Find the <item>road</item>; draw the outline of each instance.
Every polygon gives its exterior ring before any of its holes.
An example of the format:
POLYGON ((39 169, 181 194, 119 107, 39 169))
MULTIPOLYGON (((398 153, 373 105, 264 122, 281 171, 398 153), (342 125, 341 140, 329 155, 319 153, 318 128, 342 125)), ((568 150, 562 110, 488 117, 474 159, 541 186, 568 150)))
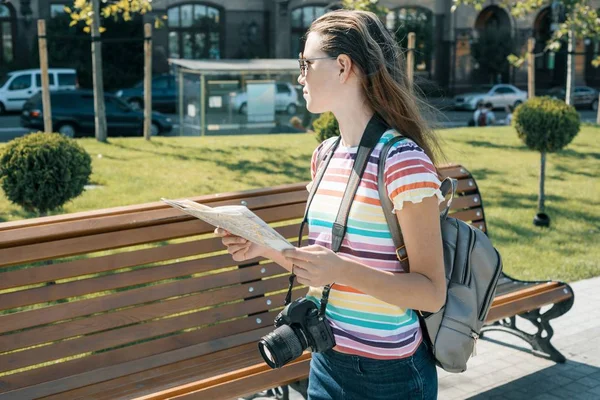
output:
MULTIPOLYGON (((23 135, 30 130, 20 127, 20 118, 18 113, 11 113, 11 114, 0 116, 0 142, 6 142, 23 135)), ((466 126, 468 121, 472 116, 472 112, 460 111, 446 111, 438 118, 440 127, 451 128, 466 126)), ((596 120, 596 112, 589 110, 579 110, 582 122, 589 122, 594 123, 596 120)), ((503 112, 495 112, 497 120, 503 120, 506 114, 503 112)), ((176 125, 178 120, 178 115, 170 115, 176 125)), ((174 128, 173 133, 178 131, 174 128)))

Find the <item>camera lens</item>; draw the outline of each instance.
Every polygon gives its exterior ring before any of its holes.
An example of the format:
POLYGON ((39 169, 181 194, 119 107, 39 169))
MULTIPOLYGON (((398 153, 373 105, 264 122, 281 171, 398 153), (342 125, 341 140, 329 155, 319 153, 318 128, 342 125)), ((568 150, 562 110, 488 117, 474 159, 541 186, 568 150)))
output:
POLYGON ((258 344, 259 350, 265 362, 272 368, 279 368, 300 356, 305 348, 300 338, 294 330, 288 325, 282 325, 262 338, 258 344))

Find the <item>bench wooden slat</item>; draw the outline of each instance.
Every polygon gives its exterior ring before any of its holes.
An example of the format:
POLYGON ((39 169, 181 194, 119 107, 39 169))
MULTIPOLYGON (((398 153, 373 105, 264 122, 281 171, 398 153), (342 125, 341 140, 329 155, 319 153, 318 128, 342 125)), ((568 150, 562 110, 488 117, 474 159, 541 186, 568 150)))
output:
MULTIPOLYGON (((160 201, 141 204, 116 207, 98 210, 93 210, 53 216, 27 219, 5 222, 0 225, 0 232, 28 227, 40 227, 45 225, 83 220, 93 220, 97 218, 106 217, 116 215, 124 216, 128 214, 170 208, 160 201)), ((272 187, 205 195, 188 198, 191 200, 212 206, 217 202, 230 201, 238 201, 255 197, 266 196, 283 194, 295 192, 301 192, 306 190, 306 183, 292 183, 272 187)))
POLYGON ((481 202, 479 194, 455 197, 453 201, 451 206, 451 210, 460 210, 475 207, 480 207, 481 202))
MULTIPOLYGON (((60 304, 49 307, 14 314, 10 314, 0 317, 0 333, 46 324, 52 322, 84 316, 130 306, 187 294, 226 285, 234 285, 240 282, 240 277, 245 277, 249 275, 240 275, 240 269, 211 275, 208 280, 206 277, 191 278, 159 285, 140 288, 98 297, 82 300, 76 302, 60 304)), ((257 283, 256 291, 261 285, 266 285, 266 280, 257 283)), ((279 267, 283 273, 284 269, 279 267)))
MULTIPOLYGON (((162 335, 174 333, 201 325, 217 324, 212 328, 218 330, 220 336, 224 336, 239 333, 239 331, 230 327, 219 324, 220 321, 243 317, 248 314, 260 313, 276 307, 282 305, 286 294, 281 294, 257 298, 174 317, 129 326, 77 338, 27 350, 0 355, 0 373, 54 360, 59 353, 63 357, 68 357, 134 343, 141 340, 154 338, 162 335), (267 304, 268 299, 272 301, 273 306, 267 304)), ((248 317, 251 326, 253 320, 256 327, 272 325, 272 319, 261 323, 256 322, 258 317, 248 317)), ((249 324, 239 326, 241 331, 247 330, 249 324)))
POLYGON ((459 165, 445 165, 447 166, 442 166, 438 168, 438 172, 441 176, 443 178, 447 177, 451 177, 457 179, 466 178, 472 175, 463 167, 459 165))
MULTIPOLYGON (((115 215, 99 216, 93 219, 83 219, 39 226, 25 227, 8 231, 0 231, 0 248, 29 244, 33 242, 37 243, 68 238, 78 237, 138 228, 149 226, 159 226, 164 224, 194 220, 194 217, 188 215, 167 205, 163 204, 161 209, 130 213, 123 215, 115 215)), ((277 206, 283 206, 306 202, 308 192, 304 189, 286 193, 254 197, 248 197, 246 200, 248 208, 255 210, 277 206)), ((240 205, 240 199, 223 201, 224 200, 215 201, 210 205, 214 207, 225 205, 240 205)))
POLYGON ((274 370, 262 367, 251 367, 241 370, 237 377, 226 376, 223 382, 216 383, 209 381, 204 382, 204 387, 192 392, 179 395, 171 398, 175 400, 231 399, 232 396, 248 394, 254 393, 266 387, 276 386, 293 382, 306 377, 309 369, 310 361, 303 358, 280 370, 274 370))
POLYGON ((131 246, 202 234, 210 231, 209 225, 199 220, 162 225, 159 229, 153 227, 138 228, 126 231, 114 232, 42 243, 19 246, 0 250, 3 256, 0 262, 2 266, 9 266, 51 259, 131 246))
MULTIPOLYGON (((543 306, 561 302, 570 298, 574 295, 563 284, 546 291, 537 293, 524 297, 519 297, 512 302, 506 302, 492 307, 485 322, 489 323, 526 312, 537 309, 543 306)), ((515 292, 515 298, 517 295, 515 292)))
POLYGON ((522 286, 517 290, 510 293, 495 296, 493 304, 495 306, 497 306, 508 303, 513 302, 522 298, 539 293, 551 290, 556 287, 561 283, 553 281, 554 282, 545 282, 537 284, 522 286))
MULTIPOLYGON (((245 297, 262 295, 286 288, 288 280, 287 275, 279 278, 267 279, 234 286, 230 286, 216 290, 212 290, 180 298, 93 316, 84 319, 45 326, 21 332, 0 336, 0 352, 5 352, 35 345, 116 328, 122 326, 176 314, 188 310, 217 305, 223 303, 241 299, 245 297)), ((280 266, 274 263, 270 263, 248 268, 244 268, 244 272, 254 269, 253 275, 259 278, 279 274, 284 271, 280 266), (264 268, 266 273, 260 273, 264 268)), ((280 304, 271 299, 274 307, 280 304)))
MULTIPOLYGON (((255 350, 256 340, 273 330, 273 326, 268 326, 225 337, 212 334, 212 327, 199 331, 190 332, 174 337, 169 337, 136 345, 136 350, 141 351, 141 355, 126 348, 98 354, 81 359, 68 361, 63 364, 40 368, 0 378, 0 386, 3 390, 2 400, 18 400, 26 398, 37 398, 51 395, 120 377, 204 355, 212 357, 213 353, 251 343, 255 350)), ((263 314, 259 317, 267 318, 268 314, 263 314)))
POLYGON ((457 192, 459 194, 461 194, 474 191, 477 190, 477 186, 472 178, 464 178, 459 180, 458 179, 457 192))
POLYGON ((468 210, 464 211, 460 211, 449 213, 451 217, 459 219, 466 222, 472 221, 479 220, 483 217, 483 212, 481 208, 475 208, 468 210))
POLYGON ((471 221, 471 225, 479 229, 484 232, 486 232, 486 227, 485 222, 484 220, 480 220, 478 221, 471 221))
MULTIPOLYGON (((0 266, 8 266, 68 256, 78 255, 93 252, 114 249, 143 244, 209 233, 214 232, 214 227, 197 219, 188 221, 161 225, 159 230, 153 226, 128 230, 67 239, 44 243, 19 246, 1 250, 2 254, 0 261, 0 266)), ((283 221, 298 217, 304 210, 304 204, 300 203, 295 205, 270 208, 267 212, 260 210, 255 213, 269 223, 283 221)))
POLYGON ((173 388, 205 378, 209 378, 215 374, 220 375, 242 368, 256 365, 262 361, 257 351, 256 342, 246 344, 222 350, 209 354, 145 370, 88 386, 44 398, 44 400, 86 400, 90 399, 99 400, 104 398, 112 400, 124 398, 140 397, 162 389, 173 388))
MULTIPOLYGON (((0 273, 0 290, 4 289, 30 285, 103 272, 153 263, 193 256, 199 254, 210 253, 221 246, 221 238, 207 238, 183 243, 172 243, 168 245, 154 248, 136 250, 114 254, 59 263, 24 269, 0 273)), ((292 224, 275 228, 278 232, 295 243, 299 228, 299 224, 292 224)))
POLYGON ((35 288, 0 295, 0 304, 2 309, 10 309, 40 303, 101 292, 107 290, 114 290, 140 284, 147 284, 162 280, 176 278, 184 276, 232 266, 231 256, 227 254, 213 257, 197 259, 151 267, 93 278, 74 281, 66 283, 35 288))

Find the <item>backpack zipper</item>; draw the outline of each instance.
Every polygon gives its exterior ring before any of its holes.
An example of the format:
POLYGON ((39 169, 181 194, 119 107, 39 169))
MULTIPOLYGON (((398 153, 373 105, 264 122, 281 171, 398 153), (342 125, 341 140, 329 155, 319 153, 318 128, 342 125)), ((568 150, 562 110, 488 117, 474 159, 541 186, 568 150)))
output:
POLYGON ((498 263, 497 261, 496 269, 493 281, 490 284, 487 289, 485 297, 485 301, 479 311, 478 315, 478 319, 483 322, 484 314, 485 310, 487 310, 492 300, 493 294, 502 269, 501 257, 497 250, 494 249, 498 258, 498 263))
POLYGON ((480 335, 475 332, 471 331, 471 332, 470 336, 472 337, 474 341, 473 350, 471 356, 472 357, 473 357, 477 356, 477 343, 479 336, 480 335))
MULTIPOLYGON (((471 273, 470 269, 470 261, 471 260, 467 259, 463 274, 463 276, 461 282, 462 284, 468 286, 470 283, 470 277, 471 273), (467 279, 469 279, 468 283, 467 279)), ((473 249, 474 245, 474 235, 473 228, 469 227, 469 241, 468 254, 470 255, 473 249)))

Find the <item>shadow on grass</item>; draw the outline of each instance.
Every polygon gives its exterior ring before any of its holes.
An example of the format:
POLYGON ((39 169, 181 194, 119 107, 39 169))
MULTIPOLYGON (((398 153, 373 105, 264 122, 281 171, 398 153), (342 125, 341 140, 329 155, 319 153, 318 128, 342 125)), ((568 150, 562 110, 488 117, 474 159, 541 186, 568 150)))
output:
POLYGON ((523 146, 517 146, 505 145, 494 143, 487 141, 476 140, 472 140, 464 142, 474 147, 484 147, 492 149, 497 149, 517 151, 531 151, 527 147, 523 146))
MULTIPOLYGON (((555 170, 559 172, 569 174, 578 175, 590 178, 597 178, 597 176, 599 175, 584 171, 580 171, 574 170, 570 168, 560 164, 558 164, 554 166, 555 170)), ((562 179, 560 180, 564 180, 566 179, 562 179)))
POLYGON ((587 158, 591 158, 596 160, 600 160, 600 153, 592 152, 579 152, 575 150, 571 149, 566 149, 556 153, 557 155, 566 157, 570 157, 580 159, 587 158))
POLYGON ((29 212, 22 209, 16 209, 16 210, 0 212, 0 223, 5 222, 12 220, 19 219, 19 220, 40 217, 40 215, 35 212, 29 212), (10 218, 8 217, 10 213, 10 218))
POLYGON ((481 168, 471 171, 470 171, 477 182, 478 181, 483 180, 493 176, 503 176, 502 173, 486 168, 481 168))
MULTIPOLYGON (((228 148, 228 150, 218 149, 188 149, 191 155, 185 155, 178 153, 163 152, 159 150, 142 149, 118 143, 112 143, 112 146, 133 152, 152 154, 161 157, 166 157, 186 161, 213 162, 232 171, 241 171, 245 175, 254 173, 275 174, 283 174, 293 180, 298 180, 307 179, 307 172, 310 165, 310 161, 311 155, 295 155, 283 154, 275 159, 265 157, 265 159, 257 161, 235 159, 234 155, 242 153, 242 151, 248 151, 248 146, 233 146, 228 148), (199 156, 198 153, 203 153, 207 156, 199 156)), ((262 146, 250 147, 255 153, 269 154, 273 153, 274 149, 269 147, 262 146)), ((180 150, 186 148, 168 144, 156 143, 156 147, 172 147, 180 150)))

